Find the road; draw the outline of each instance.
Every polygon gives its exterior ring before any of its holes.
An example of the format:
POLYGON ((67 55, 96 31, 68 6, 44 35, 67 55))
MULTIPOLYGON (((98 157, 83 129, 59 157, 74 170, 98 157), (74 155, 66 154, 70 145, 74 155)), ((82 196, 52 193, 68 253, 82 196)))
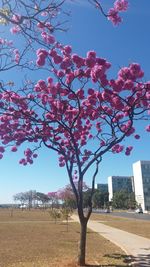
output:
POLYGON ((150 214, 140 214, 133 212, 129 212, 131 211, 127 212, 116 212, 114 211, 110 213, 105 213, 105 212, 101 210, 97 211, 99 210, 93 210, 93 213, 107 214, 109 217, 109 215, 113 216, 122 217, 136 219, 150 221, 150 214))

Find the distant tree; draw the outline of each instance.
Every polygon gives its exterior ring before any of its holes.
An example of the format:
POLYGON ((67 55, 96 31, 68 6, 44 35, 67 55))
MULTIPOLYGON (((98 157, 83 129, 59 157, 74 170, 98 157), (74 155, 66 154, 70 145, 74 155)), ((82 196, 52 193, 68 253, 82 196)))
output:
MULTIPOLYGON (((74 209, 75 208, 77 208, 77 205, 75 196, 72 188, 71 185, 67 184, 65 188, 61 189, 57 192, 58 198, 62 201, 63 205, 63 206, 74 209)), ((83 195, 83 199, 85 198, 86 198, 86 191, 88 196, 88 189, 89 191, 89 195, 91 195, 91 190, 89 190, 89 187, 85 184, 87 183, 83 183, 83 191, 85 195, 84 197, 83 195)), ((76 189, 78 185, 77 183, 76 183, 75 184, 76 189)), ((83 205, 86 206, 86 203, 83 205)), ((83 200, 85 202, 86 200, 85 201, 83 200)))
POLYGON ((93 195, 93 207, 98 208, 103 208, 107 205, 108 201, 108 194, 107 192, 103 192, 98 189, 96 189, 93 195))
POLYGON ((25 194, 23 192, 22 192, 15 194, 13 197, 14 201, 19 201, 22 207, 22 205, 27 202, 26 201, 25 194))
POLYGON ((36 195, 36 191, 35 190, 31 190, 29 191, 18 193, 15 195, 13 197, 15 201, 20 201, 21 205, 26 204, 30 210, 31 207, 32 209, 33 203, 33 202, 35 199, 36 195))
POLYGON ((124 209, 134 208, 136 207, 136 203, 134 193, 129 193, 123 190, 120 191, 115 193, 114 194, 112 202, 112 206, 115 208, 119 208, 124 209))
POLYGON ((71 216, 72 212, 72 206, 71 208, 68 206, 63 206, 61 212, 62 217, 65 221, 66 219, 67 231, 68 233, 69 227, 69 217, 71 216))
POLYGON ((91 205, 91 199, 92 189, 90 188, 86 190, 83 192, 83 206, 84 208, 88 208, 89 206, 90 203, 91 205))
POLYGON ((129 194, 128 197, 128 209, 135 209, 138 205, 135 199, 135 193, 133 192, 129 194))
POLYGON ((48 196, 49 201, 51 205, 52 210, 53 208, 58 206, 58 196, 57 192, 48 192, 47 196, 48 196))
POLYGON ((75 196, 72 189, 70 185, 66 185, 66 187, 62 189, 60 189, 57 193, 59 199, 62 203, 62 205, 64 208, 68 208, 73 209, 77 207, 76 203, 75 196))
POLYGON ((37 200, 38 204, 40 201, 40 205, 41 203, 44 208, 46 204, 47 203, 49 202, 49 198, 48 195, 40 192, 36 192, 35 196, 35 200, 37 200))
POLYGON ((61 218, 61 211, 59 209, 55 208, 51 209, 50 208, 49 213, 51 218, 54 219, 56 225, 57 220, 61 218))
MULTIPOLYGON (((108 202, 108 193, 106 192, 102 192, 98 189, 95 189, 93 193, 92 204, 94 208, 103 208, 108 202)), ((83 197, 83 204, 84 208, 88 207, 89 203, 91 200, 91 195, 92 189, 88 189, 88 190, 84 192, 83 197)))
POLYGON ((36 195, 36 191, 34 190, 30 190, 24 193, 25 194, 26 202, 27 204, 29 209, 33 207, 33 202, 35 199, 36 195))

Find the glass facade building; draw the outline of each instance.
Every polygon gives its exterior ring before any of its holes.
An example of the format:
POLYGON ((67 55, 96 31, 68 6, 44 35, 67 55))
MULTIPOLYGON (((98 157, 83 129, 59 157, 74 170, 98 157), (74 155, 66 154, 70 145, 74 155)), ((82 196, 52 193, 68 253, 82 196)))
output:
POLYGON ((116 192, 122 191, 122 190, 127 192, 130 193, 134 191, 133 177, 131 176, 109 176, 108 179, 108 183, 109 197, 109 201, 111 201, 113 197, 113 194, 116 192))
POLYGON ((95 189, 99 189, 100 191, 104 193, 108 193, 108 184, 96 184, 95 187, 95 189))

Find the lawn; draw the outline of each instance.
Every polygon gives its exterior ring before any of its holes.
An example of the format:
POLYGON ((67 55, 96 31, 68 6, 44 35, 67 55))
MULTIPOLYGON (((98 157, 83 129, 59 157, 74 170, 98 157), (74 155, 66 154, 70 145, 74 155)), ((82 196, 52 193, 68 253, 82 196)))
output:
POLYGON ((111 214, 92 214, 91 219, 92 220, 96 220, 100 221, 105 224, 109 226, 110 226, 132 233, 148 238, 150 238, 150 222, 148 221, 135 219, 111 216, 111 214))
MULTIPOLYGON (((72 222, 69 223, 69 231, 67 232, 66 223, 62 221, 54 222, 47 211, 27 211, 15 210, 13 211, 0 209, 0 267, 76 267, 76 262, 78 250, 79 232, 79 224, 72 222)), ((126 258, 125 254, 122 250, 111 243, 107 240, 95 233, 88 231, 87 238, 87 258, 88 266, 127 266, 125 258, 126 258)))

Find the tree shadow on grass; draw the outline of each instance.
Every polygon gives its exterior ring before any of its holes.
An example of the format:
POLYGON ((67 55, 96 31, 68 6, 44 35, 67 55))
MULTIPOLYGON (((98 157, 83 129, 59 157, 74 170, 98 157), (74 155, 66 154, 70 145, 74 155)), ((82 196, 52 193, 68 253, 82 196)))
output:
POLYGON ((87 264, 84 266, 89 267, 125 267, 125 265, 118 265, 114 264, 108 265, 89 265, 87 264))
POLYGON ((140 254, 136 257, 133 257, 132 255, 132 262, 136 262, 136 266, 145 267, 150 267, 150 254, 140 254))
MULTIPOLYGON (((114 259, 122 259, 123 261, 126 265, 127 267, 128 265, 133 266, 146 267, 150 267, 150 254, 144 255, 146 254, 139 254, 137 257, 129 255, 114 254, 110 255, 111 254, 107 254, 103 257, 108 257, 114 259)), ((85 266, 90 267, 107 267, 105 266, 110 267, 125 267, 125 265, 112 264, 110 265, 111 264, 105 265, 92 265, 88 264, 85 266)))
POLYGON ((145 267, 150 267, 150 254, 145 254, 145 253, 143 254, 139 254, 139 255, 135 257, 136 256, 126 255, 122 255, 118 254, 108 255, 110 254, 104 255, 107 257, 119 259, 119 258, 121 259, 122 258, 125 263, 129 264, 129 263, 133 265, 135 262, 136 264, 136 266, 145 267))
MULTIPOLYGON (((125 263, 127 267, 132 261, 134 260, 132 260, 130 255, 114 254, 107 254, 105 255, 104 256, 104 257, 121 260, 122 258, 123 262, 124 263, 125 263)), ((109 264, 105 265, 97 264, 93 265, 89 264, 84 265, 87 267, 125 267, 125 265, 117 264, 109 264)))

